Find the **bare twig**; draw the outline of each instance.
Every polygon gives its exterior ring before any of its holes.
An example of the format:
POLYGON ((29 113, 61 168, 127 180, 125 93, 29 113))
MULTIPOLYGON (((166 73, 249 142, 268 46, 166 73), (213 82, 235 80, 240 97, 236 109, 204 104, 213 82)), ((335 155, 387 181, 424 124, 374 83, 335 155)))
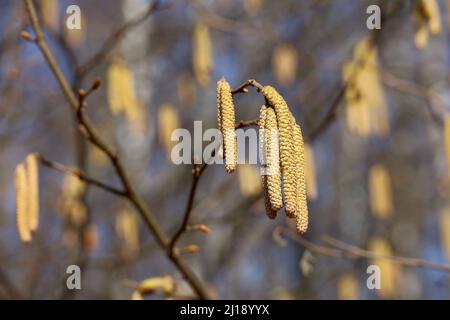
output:
POLYGON ((442 121, 438 113, 435 109, 438 109, 441 114, 445 113, 448 109, 447 105, 441 97, 434 90, 423 87, 415 83, 399 78, 385 70, 382 70, 381 74, 381 78, 384 84, 395 90, 418 97, 424 99, 428 102, 428 110, 433 120, 441 125, 442 121))
MULTIPOLYGON (((168 253, 171 255, 175 255, 175 245, 178 240, 187 230, 190 217, 192 210, 198 183, 202 175, 208 166, 207 162, 200 166, 194 164, 192 170, 193 178, 190 190, 182 223, 172 238, 169 245, 169 249, 168 253)), ((244 121, 240 121, 240 123, 234 127, 236 129, 241 128, 257 124, 257 118, 256 120, 244 121)), ((215 153, 214 150, 210 157, 214 157, 215 153)), ((238 93, 236 91, 234 94, 238 93)))
POLYGON ((248 87, 251 86, 255 87, 258 92, 262 90, 263 86, 254 79, 250 79, 246 81, 238 87, 234 89, 230 90, 233 95, 240 93, 247 93, 248 91, 248 87))
POLYGON ((83 172, 81 170, 69 167, 57 162, 48 160, 39 154, 39 159, 42 164, 47 167, 64 173, 72 175, 87 183, 95 186, 105 190, 109 192, 122 197, 126 196, 126 192, 124 191, 108 185, 102 182, 88 176, 83 172))
MULTIPOLYGON (((76 111, 78 119, 80 123, 80 128, 83 133, 89 140, 92 143, 107 155, 116 172, 117 175, 121 182, 126 193, 126 197, 140 214, 151 232, 160 246, 167 252, 169 244, 168 238, 159 225, 152 213, 146 207, 143 201, 135 190, 122 163, 117 154, 94 130, 85 116, 83 112, 83 105, 76 97, 69 85, 47 44, 38 20, 34 4, 32 0, 24 0, 26 5, 27 11, 29 17, 36 36, 36 42, 62 89, 72 108, 76 111)), ((177 256, 173 255, 167 255, 176 267, 183 275, 192 288, 200 298, 205 299, 210 297, 209 292, 203 284, 187 265, 177 256)), ((80 99, 82 103, 85 99, 80 99)))
POLYGON ((416 267, 421 268, 430 269, 443 272, 450 272, 450 264, 440 264, 421 259, 390 255, 390 256, 376 254, 376 253, 366 250, 360 248, 329 236, 325 236, 324 241, 336 247, 348 252, 355 254, 355 256, 360 257, 371 259, 385 259, 390 260, 395 263, 402 265, 416 267))
POLYGON ((324 236, 324 241, 336 248, 334 248, 325 246, 314 243, 301 237, 297 234, 285 227, 277 227, 281 229, 280 233, 284 234, 310 251, 318 254, 341 258, 358 260, 359 259, 382 259, 389 260, 400 265, 422 268, 443 272, 450 272, 450 265, 446 264, 440 264, 421 259, 411 258, 392 255, 381 255, 371 251, 360 248, 329 236, 324 236))

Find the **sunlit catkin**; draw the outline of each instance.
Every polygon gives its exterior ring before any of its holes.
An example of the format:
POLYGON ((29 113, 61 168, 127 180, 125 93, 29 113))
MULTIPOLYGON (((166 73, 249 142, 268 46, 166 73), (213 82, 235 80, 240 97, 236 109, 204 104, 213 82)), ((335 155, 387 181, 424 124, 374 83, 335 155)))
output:
MULTIPOLYGON (((267 109, 268 109, 264 104, 260 110, 259 120, 258 118, 260 153, 260 160, 262 165, 261 172, 263 190, 264 194, 265 208, 267 216, 271 219, 275 219, 277 215, 277 210, 273 210, 270 199, 267 180, 268 176, 266 170, 267 172, 267 144, 266 131, 267 109)), ((280 188, 280 194, 281 192, 281 186, 280 188)))
POLYGON ((343 66, 342 73, 343 82, 346 83, 345 91, 346 113, 346 119, 348 130, 354 134, 364 136, 375 135, 385 137, 389 132, 389 124, 387 104, 379 73, 378 53, 376 49, 368 38, 364 38, 355 46, 352 61, 348 62, 343 66))
POLYGON ((32 153, 27 156, 25 162, 27 178, 28 187, 28 204, 29 226, 30 231, 36 231, 38 227, 39 221, 39 180, 38 165, 37 154, 32 153))
POLYGON ((141 293, 142 295, 151 294, 155 292, 161 292, 165 295, 168 296, 172 294, 175 288, 175 284, 173 278, 170 276, 165 276, 161 277, 157 277, 149 278, 144 280, 139 283, 137 291, 141 293))
POLYGON ((444 136, 445 152, 447 163, 447 175, 450 179, 450 114, 448 113, 445 114, 444 123, 444 136))
POLYGON ((305 169, 306 171, 305 161, 305 157, 304 144, 300 126, 295 123, 294 117, 291 118, 294 123, 294 136, 293 134, 294 142, 294 160, 296 180, 296 190, 297 206, 298 210, 296 214, 297 230, 300 234, 304 234, 307 230, 308 226, 308 212, 307 201, 306 180, 305 169))
POLYGON ((316 174, 316 170, 315 157, 313 147, 309 144, 305 144, 305 157, 306 171, 305 169, 306 183, 307 195, 308 199, 312 200, 316 200, 318 195, 318 191, 316 174))
POLYGON ((288 217, 296 217, 299 209, 297 204, 298 204, 296 188, 296 175, 295 170, 293 136, 294 128, 292 124, 291 114, 286 103, 279 93, 272 86, 266 86, 262 89, 262 93, 271 107, 275 110, 277 118, 277 123, 279 132, 280 154, 280 160, 283 178, 283 187, 285 202, 285 210, 288 217))
POLYGON ((242 194, 246 197, 252 197, 256 195, 260 194, 261 190, 260 175, 258 170, 253 166, 249 164, 241 164, 237 170, 240 190, 242 194))
POLYGON ((166 153, 168 159, 170 159, 172 147, 175 142, 171 138, 173 131, 180 127, 180 122, 178 112, 176 108, 171 104, 165 103, 160 106, 158 113, 158 132, 160 143, 164 146, 166 153))
POLYGON ((223 151, 226 173, 230 173, 235 170, 237 161, 237 152, 235 126, 235 116, 233 99, 229 83, 222 77, 217 83, 217 106, 219 129, 221 131, 223 142, 223 151))
POLYGON ((24 165, 22 163, 16 166, 15 173, 15 178, 14 178, 16 197, 16 220, 18 233, 21 241, 25 243, 31 242, 31 235, 29 219, 28 204, 28 190, 27 175, 26 170, 24 165))
POLYGON ((392 262, 393 261, 385 258, 392 256, 392 250, 389 244, 385 239, 381 238, 372 238, 369 242, 369 250, 375 254, 376 258, 372 259, 371 263, 379 267, 380 269, 380 274, 381 288, 377 292, 381 298, 386 299, 391 299, 396 297, 398 285, 400 278, 401 274, 399 269, 399 265, 392 262))
POLYGON ((282 208, 283 204, 282 200, 281 179, 281 174, 279 161, 279 138, 276 114, 272 107, 267 108, 265 126, 266 158, 266 179, 269 201, 272 209, 276 211, 282 208))
POLYGON ((421 49, 426 47, 429 38, 429 34, 436 35, 440 33, 442 28, 441 25, 441 19, 438 4, 436 0, 416 0, 414 4, 413 15, 413 19, 416 27, 415 42, 417 48, 421 49))
POLYGON ((59 0, 45 0, 40 2, 40 11, 41 15, 44 25, 52 31, 58 31, 59 29, 59 0))
POLYGON ((108 85, 107 90, 109 106, 112 113, 116 115, 120 114, 124 115, 128 123, 135 132, 144 133, 147 127, 147 113, 145 108, 142 103, 138 100, 135 90, 134 77, 132 72, 125 63, 116 58, 109 66, 107 74, 108 80, 108 85))
POLYGON ((449 259, 450 261, 450 208, 444 208, 440 214, 440 219, 439 223, 440 229, 441 243, 442 249, 448 260, 449 259))
POLYGON ((116 222, 115 226, 116 228, 116 232, 121 240, 123 241, 122 253, 125 258, 130 259, 135 258, 139 251, 139 228, 135 213, 129 210, 121 210, 116 217, 116 222))
POLYGON ((338 278, 337 289, 337 295, 339 300, 354 300, 358 299, 359 293, 359 288, 358 281, 354 273, 349 272, 343 274, 338 278))
POLYGON ((385 167, 381 165, 375 165, 370 168, 369 173, 369 183, 370 201, 372 213, 377 217, 381 219, 385 219, 390 217, 393 212, 393 205, 392 196, 391 181, 389 173, 385 167))
POLYGON ((287 44, 281 44, 275 48, 272 58, 272 67, 278 82, 283 85, 290 85, 295 81, 297 69, 298 61, 298 56, 297 51, 293 45, 287 44))
POLYGON ((213 68, 213 55, 211 39, 208 26, 201 22, 199 22, 194 26, 193 39, 193 67, 197 81, 203 87, 208 87, 210 84, 210 75, 213 68))

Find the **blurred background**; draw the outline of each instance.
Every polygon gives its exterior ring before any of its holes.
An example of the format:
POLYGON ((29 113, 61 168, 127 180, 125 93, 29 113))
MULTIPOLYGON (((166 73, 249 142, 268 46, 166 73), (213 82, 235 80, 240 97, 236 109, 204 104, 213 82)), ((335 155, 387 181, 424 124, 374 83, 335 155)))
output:
MULTIPOLYGON (((234 0, 113 0, 45 0, 35 1, 47 41, 66 77, 74 88, 89 88, 94 78, 102 79, 102 86, 88 98, 87 113, 99 134, 118 149, 134 185, 164 230, 171 236, 181 224, 192 179, 191 165, 174 165, 170 159, 170 133, 178 126, 192 131, 195 119, 203 121, 203 130, 217 127, 215 84, 224 75, 233 88, 252 78, 277 88, 287 101, 308 142, 307 162, 310 228, 303 240, 294 233, 295 227, 281 212, 274 222, 266 218, 257 166, 240 165, 235 173, 227 175, 222 165, 208 166, 199 183, 189 224, 205 224, 211 232, 189 231, 180 238, 178 247, 197 245, 200 251, 181 256, 218 299, 450 299, 450 234, 449 171, 450 159, 449 22, 450 2, 444 1, 234 0), (445 269, 423 268, 376 257, 392 255, 420 259, 438 264, 445 269), (81 8, 81 30, 66 29, 66 8, 74 3, 81 8), (382 290, 369 290, 366 285, 368 265, 381 266, 382 290), (382 30, 367 29, 367 6, 374 4, 381 8, 382 30), (338 240, 371 252, 341 257, 347 250, 338 240)), ((16 229, 14 169, 30 152, 37 152, 48 159, 79 168, 96 178, 116 187, 120 184, 107 158, 79 136, 75 117, 36 45, 19 37, 24 29, 32 35, 23 1, 0 0, 0 299, 129 299, 142 279, 167 276, 177 284, 173 298, 194 296, 191 290, 126 200, 46 167, 40 166, 40 225, 30 244, 21 243, 16 229), (75 263, 82 269, 82 290, 66 290, 66 268, 75 263)), ((235 97, 236 121, 256 119, 264 99, 253 90, 235 97)), ((149 299, 165 297, 160 293, 144 296, 149 299)))

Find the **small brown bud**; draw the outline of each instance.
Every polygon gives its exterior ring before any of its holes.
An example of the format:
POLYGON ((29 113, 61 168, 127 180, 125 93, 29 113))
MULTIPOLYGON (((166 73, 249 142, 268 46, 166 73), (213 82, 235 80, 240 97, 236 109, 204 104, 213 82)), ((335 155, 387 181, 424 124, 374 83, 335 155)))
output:
POLYGON ((94 80, 91 87, 91 90, 95 90, 99 88, 101 84, 101 80, 97 78, 97 79, 94 80))
POLYGON ((85 97, 86 95, 86 91, 83 89, 79 89, 78 92, 78 96, 81 97, 85 97))
POLYGON ((29 41, 34 41, 35 39, 26 31, 22 31, 21 34, 21 36, 24 40, 29 41))
POLYGON ((176 252, 178 255, 188 253, 198 253, 200 251, 200 247, 197 245, 193 244, 182 248, 178 248, 177 247, 176 252))

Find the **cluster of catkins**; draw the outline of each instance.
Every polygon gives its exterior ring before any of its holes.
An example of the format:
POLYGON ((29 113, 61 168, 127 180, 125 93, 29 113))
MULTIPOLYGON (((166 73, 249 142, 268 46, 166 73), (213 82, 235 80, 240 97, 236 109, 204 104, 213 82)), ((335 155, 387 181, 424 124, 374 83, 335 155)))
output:
MULTIPOLYGON (((267 102, 261 109, 258 123, 260 132, 260 152, 263 169, 262 176, 263 189, 265 194, 266 212, 270 219, 275 219, 277 212, 284 206, 287 217, 296 219, 297 229, 300 234, 304 234, 308 226, 308 212, 306 194, 304 145, 301 130, 283 97, 271 86, 265 86, 259 89, 267 102)), ((223 78, 218 81, 217 88, 218 126, 223 138, 223 153, 226 171, 230 173, 235 170, 237 161, 237 153, 235 127, 235 116, 232 91, 227 81, 223 78)))

